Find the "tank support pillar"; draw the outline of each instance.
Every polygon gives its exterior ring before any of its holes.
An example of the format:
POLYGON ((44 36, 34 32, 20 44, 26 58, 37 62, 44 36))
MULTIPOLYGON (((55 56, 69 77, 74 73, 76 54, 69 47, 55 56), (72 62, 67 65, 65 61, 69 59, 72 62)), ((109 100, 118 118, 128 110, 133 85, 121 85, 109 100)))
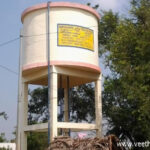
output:
POLYGON ((18 118, 19 120, 18 119, 19 124, 18 122, 17 137, 17 150, 27 150, 27 133, 25 132, 24 131, 25 126, 27 126, 27 122, 28 106, 28 84, 22 81, 22 83, 20 83, 19 88, 20 86, 19 93, 19 101, 18 106, 19 104, 18 109, 18 118))
POLYGON ((53 67, 51 67, 52 71, 51 69, 51 78, 50 93, 51 93, 50 98, 50 111, 49 109, 50 115, 50 137, 51 143, 55 136, 56 138, 57 136, 57 125, 56 127, 57 123, 57 92, 58 86, 57 88, 58 84, 57 86, 58 79, 56 71, 55 73, 53 67))
POLYGON ((102 105, 101 90, 101 80, 102 76, 101 73, 99 78, 95 83, 95 120, 97 128, 96 132, 97 136, 97 137, 101 137, 102 135, 102 105))
MULTIPOLYGON (((69 135, 69 131, 71 131, 76 132, 84 130, 82 131, 96 130, 97 136, 97 137, 101 137, 102 135, 102 111, 101 90, 101 79, 102 75, 100 74, 94 74, 85 70, 77 70, 72 68, 68 68, 56 66, 51 66, 51 70, 50 75, 51 79, 50 86, 50 139, 51 143, 54 139, 54 138, 58 136, 58 129, 62 129, 64 135, 69 135), (95 123, 79 123, 69 122, 69 107, 68 109, 69 101, 69 86, 67 86, 66 82, 64 82, 64 122, 58 122, 57 116, 58 112, 57 113, 58 103, 58 90, 59 84, 58 79, 59 75, 64 75, 64 81, 67 81, 65 77, 70 77, 70 86, 71 85, 73 81, 71 78, 74 77, 74 79, 79 77, 84 80, 85 79, 89 79, 87 83, 94 82, 95 84, 95 112, 96 114, 95 123)), ((19 82, 19 91, 18 112, 18 118, 17 139, 17 150, 27 150, 27 133, 30 132, 47 132, 48 130, 48 123, 44 123, 31 125, 28 125, 28 121, 27 117, 28 111, 28 84, 32 84, 37 78, 37 80, 47 76, 47 69, 46 69, 41 72, 35 72, 34 74, 26 76, 27 77, 21 77, 21 79, 19 82)), ((70 87, 73 87, 73 85, 71 86, 70 87)))

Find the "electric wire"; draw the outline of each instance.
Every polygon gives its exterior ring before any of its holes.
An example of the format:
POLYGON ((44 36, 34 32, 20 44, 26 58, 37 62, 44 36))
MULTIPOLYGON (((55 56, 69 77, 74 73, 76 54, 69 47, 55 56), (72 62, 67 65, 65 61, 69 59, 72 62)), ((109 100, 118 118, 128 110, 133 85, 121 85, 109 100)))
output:
MULTIPOLYGON (((7 45, 20 39, 20 37, 16 37, 18 38, 15 38, 11 40, 4 42, 0 44, 0 47, 7 45)), ((18 75, 18 73, 11 69, 5 66, 0 64, 0 68, 1 68, 8 71, 8 72, 12 73, 16 75, 18 75)))
MULTIPOLYGON (((49 34, 57 34, 58 32, 52 32, 48 33, 43 33, 32 35, 20 35, 25 38, 28 37, 26 38, 31 37, 41 36, 49 34)), ((97 27, 99 26, 89 26, 87 27, 82 27, 85 28, 97 27)), ((59 32, 60 33, 66 33, 64 32, 59 32)))
MULTIPOLYGON (((20 37, 16 37, 18 38, 15 38, 11 40, 4 42, 0 44, 0 47, 7 45, 20 39, 20 37)), ((12 73, 16 75, 18 75, 18 73, 9 68, 5 66, 0 64, 0 68, 1 68, 8 71, 8 72, 12 73)))
MULTIPOLYGON (((30 37, 41 36, 49 34, 56 34, 59 32, 52 32, 48 33, 44 33, 32 35, 19 35, 21 36, 8 41, 1 43, 0 42, 0 47, 1 47, 8 44, 18 40, 21 38, 19 37, 27 38, 30 37)), ((97 27, 99 26, 89 26, 85 28, 97 27)), ((61 33, 63 33, 62 31, 61 33)))
POLYGON ((41 34, 29 35, 20 35, 25 38, 28 37, 26 38, 30 37, 33 37, 38 36, 47 35, 49 33, 41 33, 41 34))
POLYGON ((12 70, 5 66, 1 65, 0 64, 0 68, 4 68, 3 69, 8 71, 16 75, 18 75, 18 73, 12 70))
POLYGON ((11 40, 1 43, 0 46, 1 47, 5 45, 9 45, 8 44, 18 40, 20 39, 20 37, 16 37, 18 38, 15 38, 11 40))

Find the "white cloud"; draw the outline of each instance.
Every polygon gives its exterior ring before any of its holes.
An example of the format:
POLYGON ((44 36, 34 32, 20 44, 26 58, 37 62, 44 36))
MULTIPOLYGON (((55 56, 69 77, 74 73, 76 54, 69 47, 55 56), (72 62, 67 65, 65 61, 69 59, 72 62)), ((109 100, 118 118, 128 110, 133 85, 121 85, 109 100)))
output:
POLYGON ((127 1, 123 0, 92 0, 91 3, 94 4, 99 4, 100 9, 104 10, 108 10, 111 9, 115 12, 127 13, 125 12, 127 12, 129 8, 130 0, 125 0, 127 1))
POLYGON ((103 9, 108 9, 106 10, 110 9, 114 9, 113 10, 117 8, 118 3, 116 2, 119 0, 94 0, 95 2, 96 4, 96 2, 99 3, 100 7, 103 9))

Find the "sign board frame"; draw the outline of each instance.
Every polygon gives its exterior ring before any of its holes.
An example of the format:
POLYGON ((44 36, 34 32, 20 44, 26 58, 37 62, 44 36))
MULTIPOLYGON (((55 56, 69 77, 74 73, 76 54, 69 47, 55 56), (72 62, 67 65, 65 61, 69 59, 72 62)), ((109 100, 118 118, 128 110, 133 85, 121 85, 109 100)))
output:
POLYGON ((57 46, 64 47, 71 47, 80 48, 92 51, 93 53, 94 51, 94 30, 93 30, 89 28, 77 25, 69 24, 57 24, 57 46), (92 48, 88 48, 84 46, 77 46, 76 44, 72 45, 66 44, 61 44, 59 40, 61 33, 59 31, 59 27, 61 26, 67 26, 65 27, 69 26, 67 27, 71 26, 75 28, 80 28, 82 30, 83 29, 88 31, 92 33, 92 38, 93 38, 91 42, 92 42, 91 45, 92 43, 92 48))

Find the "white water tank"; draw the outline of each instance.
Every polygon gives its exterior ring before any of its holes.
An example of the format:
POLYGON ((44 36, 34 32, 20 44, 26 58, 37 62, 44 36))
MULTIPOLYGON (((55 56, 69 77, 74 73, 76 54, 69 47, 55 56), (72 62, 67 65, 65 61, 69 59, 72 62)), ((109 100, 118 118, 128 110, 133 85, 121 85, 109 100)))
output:
MULTIPOLYGON (((92 8, 88 6, 75 3, 65 2, 51 2, 50 5, 50 36, 49 34, 50 40, 50 64, 52 65, 68 67, 84 70, 91 71, 91 72, 100 73, 98 58, 98 22, 100 17, 98 13, 92 8)), ((39 70, 43 68, 47 67, 47 45, 48 39, 47 41, 48 34, 47 36, 48 29, 47 24, 48 26, 47 17, 48 13, 47 3, 42 3, 44 4, 39 4, 26 9, 22 14, 21 20, 23 24, 23 48, 22 61, 23 59, 22 65, 23 75, 30 74, 36 70, 39 70)))

